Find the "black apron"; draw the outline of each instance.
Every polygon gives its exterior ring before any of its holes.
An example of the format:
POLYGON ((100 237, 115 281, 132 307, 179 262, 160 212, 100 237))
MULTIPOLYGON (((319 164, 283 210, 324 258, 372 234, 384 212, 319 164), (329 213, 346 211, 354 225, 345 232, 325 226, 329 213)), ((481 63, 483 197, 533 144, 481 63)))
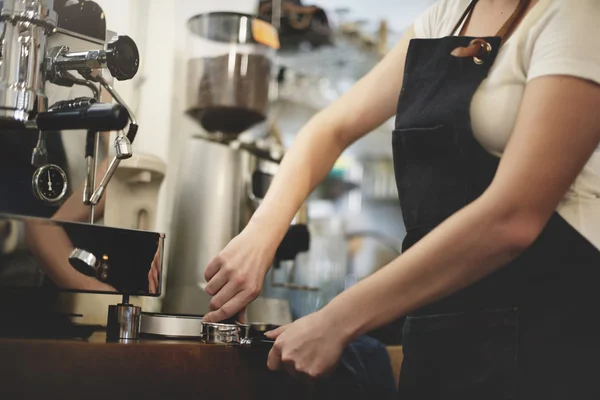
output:
MULTIPOLYGON (((555 212, 534 244, 516 259, 496 272, 469 287, 421 309, 407 317, 403 333, 404 360, 400 377, 398 400, 437 399, 503 400, 508 399, 600 399, 600 386, 595 383, 600 357, 600 326, 596 315, 600 299, 600 252, 564 220, 555 212)), ((525 4, 521 4, 496 37, 480 38, 491 45, 491 51, 480 65, 472 58, 460 58, 450 55, 455 48, 468 46, 474 37, 451 36, 438 39, 412 39, 405 64, 404 84, 399 98, 393 140, 394 164, 400 201, 407 233, 403 247, 407 250, 447 218, 480 196, 490 184, 500 161, 481 147, 473 135, 470 119, 470 106, 473 95, 488 73, 506 34, 512 30, 524 12, 525 4)), ((476 4, 475 0, 465 12, 452 34, 461 26, 476 4)))

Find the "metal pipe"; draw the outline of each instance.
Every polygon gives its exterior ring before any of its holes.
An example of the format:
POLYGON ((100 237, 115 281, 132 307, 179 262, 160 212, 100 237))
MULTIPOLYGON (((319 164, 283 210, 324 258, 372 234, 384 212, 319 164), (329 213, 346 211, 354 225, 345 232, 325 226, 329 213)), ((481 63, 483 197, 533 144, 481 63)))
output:
POLYGON ((78 85, 83 86, 89 88, 92 92, 95 100, 99 102, 100 102, 100 93, 98 88, 93 83, 89 81, 84 79, 80 79, 68 72, 62 72, 61 77, 71 79, 75 85, 78 85))
POLYGON ((129 106, 125 103, 121 97, 107 81, 99 74, 95 79, 105 88, 116 101, 126 109, 129 114, 129 117, 132 124, 138 125, 137 120, 133 112, 129 106))
MULTIPOLYGON (((83 203, 90 206, 89 220, 90 224, 93 224, 95 219, 95 205, 91 203, 91 197, 95 190, 95 184, 98 164, 97 161, 97 157, 99 145, 99 132, 88 132, 88 137, 86 137, 86 174, 83 192, 83 203), (87 140, 90 140, 89 135, 94 134, 93 140, 92 151, 89 152, 87 140)), ((93 83, 87 80, 78 78, 66 71, 61 74, 61 77, 71 80, 76 85, 87 87, 91 90, 95 100, 98 102, 100 101, 100 91, 93 83)))
MULTIPOLYGON (((121 160, 127 158, 131 157, 132 153, 131 148, 131 143, 127 137, 121 132, 119 132, 115 142, 115 146, 117 153, 110 164, 107 172, 98 186, 92 195, 90 201, 92 205, 97 205, 102 197, 106 188, 116 171, 121 160)), ((130 121, 130 131, 132 126, 134 126, 137 132, 137 120, 130 107, 125 103, 121 97, 100 73, 94 77, 89 76, 89 79, 93 79, 101 84, 109 93, 117 103, 123 106, 128 112, 130 121)))
POLYGON ((88 177, 85 179, 89 178, 89 185, 91 189, 90 195, 88 199, 90 203, 90 224, 93 224, 95 220, 95 205, 91 202, 91 198, 95 189, 96 177, 98 165, 98 156, 97 158, 98 153, 100 136, 100 132, 95 132, 94 149, 92 159, 93 164, 91 176, 88 170, 88 177))
POLYGON ((94 192, 90 200, 92 205, 97 205, 102 197, 107 186, 110 181, 115 173, 121 161, 116 155, 112 160, 106 173, 101 181, 99 185, 94 192))
POLYGON ((67 70, 90 69, 95 70, 105 68, 107 67, 107 62, 105 50, 91 50, 93 51, 88 51, 59 54, 53 61, 53 65, 59 70, 67 70))
MULTIPOLYGON (((91 153, 86 155, 86 173, 83 191, 83 201, 84 205, 90 205, 90 199, 92 195, 94 190, 94 186, 92 182, 93 178, 94 161, 93 154, 93 149, 91 153)), ((89 135, 93 135, 92 131, 87 133, 86 141, 95 140, 95 136, 92 140, 89 135)), ((86 143, 86 150, 89 145, 89 143, 86 143)), ((95 143, 91 145, 94 146, 95 143)))

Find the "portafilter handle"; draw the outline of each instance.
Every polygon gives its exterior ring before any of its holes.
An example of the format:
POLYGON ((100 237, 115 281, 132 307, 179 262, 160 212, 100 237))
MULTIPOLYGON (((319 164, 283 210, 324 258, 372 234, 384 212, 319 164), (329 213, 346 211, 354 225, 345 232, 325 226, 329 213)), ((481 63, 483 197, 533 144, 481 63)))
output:
POLYGON ((256 332, 251 324, 244 324, 239 322, 235 324, 238 326, 240 339, 238 344, 242 347, 261 348, 265 348, 269 350, 273 347, 275 341, 274 339, 270 339, 264 336, 264 332, 256 332))

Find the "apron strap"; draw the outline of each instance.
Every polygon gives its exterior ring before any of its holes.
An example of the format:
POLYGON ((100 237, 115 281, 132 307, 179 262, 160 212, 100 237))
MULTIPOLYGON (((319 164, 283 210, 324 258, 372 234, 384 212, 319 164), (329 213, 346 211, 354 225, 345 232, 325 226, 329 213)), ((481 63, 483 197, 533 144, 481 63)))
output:
MULTIPOLYGON (((518 6, 512 14, 500 29, 495 36, 500 37, 503 42, 512 32, 519 22, 521 18, 524 15, 526 10, 529 5, 531 0, 520 0, 518 6)), ((469 19, 474 8, 479 0, 472 0, 467 8, 462 15, 450 34, 451 36, 455 34, 467 19, 469 19)), ((460 32, 456 33, 460 35, 460 32)))
POLYGON ((503 42, 509 37, 512 32, 516 27, 525 13, 531 1, 532 0, 520 0, 518 6, 509 18, 501 28, 498 32, 496 36, 500 37, 503 42))
POLYGON ((471 13, 478 2, 480 0, 472 0, 471 2, 458 21, 450 33, 450 36, 454 36, 456 34, 460 34, 460 32, 457 32, 463 23, 469 18, 471 13))

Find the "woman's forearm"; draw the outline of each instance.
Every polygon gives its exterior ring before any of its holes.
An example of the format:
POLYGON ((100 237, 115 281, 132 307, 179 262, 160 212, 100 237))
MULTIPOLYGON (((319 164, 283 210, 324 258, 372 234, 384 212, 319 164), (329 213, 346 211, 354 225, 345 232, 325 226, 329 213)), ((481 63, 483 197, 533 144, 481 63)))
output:
POLYGON ((481 202, 476 202, 451 217, 401 256, 378 272, 362 281, 337 297, 325 308, 338 322, 349 340, 394 320, 423 306, 455 292, 490 274, 512 260, 530 244, 539 233, 539 224, 528 221, 526 216, 504 211, 481 202))
POLYGON ((320 113, 311 119, 299 133, 290 149, 286 154, 274 179, 263 201, 251 219, 249 226, 261 229, 261 234, 266 236, 267 241, 275 246, 279 244, 286 232, 288 225, 303 202, 314 189, 327 175, 345 147, 338 138, 333 124, 326 124, 328 117, 327 113, 320 113))
POLYGON ((316 186, 325 178, 342 152, 355 141, 378 127, 394 115, 396 102, 402 86, 404 64, 409 43, 414 36, 414 31, 411 25, 398 43, 374 69, 362 78, 349 90, 329 106, 313 117, 298 134, 293 145, 285 156, 278 173, 273 181, 265 198, 248 225, 257 227, 275 247, 279 244, 285 233, 290 222, 302 203, 316 186))

